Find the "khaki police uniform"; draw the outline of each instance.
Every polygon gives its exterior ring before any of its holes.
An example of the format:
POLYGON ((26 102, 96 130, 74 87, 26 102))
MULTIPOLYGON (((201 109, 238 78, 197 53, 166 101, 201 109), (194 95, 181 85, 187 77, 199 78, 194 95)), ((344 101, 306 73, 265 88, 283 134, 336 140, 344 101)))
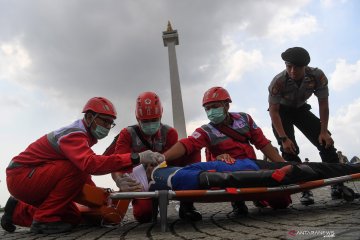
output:
POLYGON ((285 70, 274 77, 268 89, 269 91, 269 96, 268 100, 270 104, 280 104, 280 108, 279 112, 284 130, 287 136, 296 146, 296 155, 286 153, 283 151, 282 144, 276 131, 273 125, 273 132, 278 141, 283 156, 286 161, 302 162, 298 156, 300 151, 295 139, 294 126, 296 126, 319 151, 321 157, 323 162, 339 162, 335 147, 332 147, 326 149, 318 143, 318 138, 321 130, 320 119, 310 111, 311 107, 306 101, 314 94, 319 99, 325 98, 329 97, 328 82, 327 78, 321 69, 309 67, 306 67, 304 79, 298 82, 291 79, 285 70))

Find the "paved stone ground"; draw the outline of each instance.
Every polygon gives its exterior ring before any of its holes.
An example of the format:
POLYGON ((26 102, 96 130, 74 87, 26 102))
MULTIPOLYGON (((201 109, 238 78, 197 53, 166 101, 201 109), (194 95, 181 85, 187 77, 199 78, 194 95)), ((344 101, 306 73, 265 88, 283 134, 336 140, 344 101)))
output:
MULTIPOLYGON (((64 239, 68 240, 77 239, 127 239, 132 240, 151 239, 155 240, 199 239, 213 240, 226 239, 322 239, 360 239, 360 199, 350 202, 346 202, 342 200, 331 200, 329 187, 313 190, 316 204, 305 207, 299 203, 300 194, 292 195, 293 203, 288 209, 280 210, 264 209, 260 210, 254 207, 251 202, 247 202, 249 213, 248 217, 232 218, 229 215, 231 208, 229 203, 195 203, 195 207, 203 213, 203 221, 193 223, 179 220, 177 214, 178 202, 171 202, 168 209, 169 232, 162 233, 159 223, 138 224, 132 217, 131 211, 128 212, 122 225, 117 227, 79 227, 70 233, 57 235, 35 234, 30 233, 28 228, 18 228, 15 233, 7 233, 0 229, 0 238, 8 240, 27 239, 55 239, 64 239)), ((360 182, 346 184, 356 190, 360 192, 360 182)))

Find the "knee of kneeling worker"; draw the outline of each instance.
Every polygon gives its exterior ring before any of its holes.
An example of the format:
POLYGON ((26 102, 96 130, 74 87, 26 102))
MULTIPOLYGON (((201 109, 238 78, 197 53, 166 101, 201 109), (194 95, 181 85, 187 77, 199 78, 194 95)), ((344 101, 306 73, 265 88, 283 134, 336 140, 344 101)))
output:
POLYGON ((146 223, 151 221, 152 217, 152 210, 148 211, 150 210, 143 209, 145 210, 140 209, 137 211, 136 212, 134 208, 133 214, 135 219, 135 220, 139 222, 140 223, 146 223))
POLYGON ((150 222, 152 218, 153 209, 152 200, 150 199, 135 199, 132 201, 133 209, 133 213, 134 217, 138 222, 143 223, 150 222))

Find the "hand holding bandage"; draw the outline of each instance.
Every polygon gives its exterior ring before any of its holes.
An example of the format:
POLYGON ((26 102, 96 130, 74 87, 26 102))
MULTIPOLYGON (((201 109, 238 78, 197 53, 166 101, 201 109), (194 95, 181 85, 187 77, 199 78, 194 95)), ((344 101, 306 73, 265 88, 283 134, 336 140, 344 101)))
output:
POLYGON ((119 189, 119 191, 124 192, 137 192, 142 191, 142 186, 139 182, 132 178, 127 174, 125 174, 123 175, 118 177, 115 182, 116 182, 116 184, 119 189))
POLYGON ((142 164, 141 164, 133 168, 133 172, 129 174, 129 177, 135 180, 141 187, 141 191, 148 191, 149 189, 148 177, 147 176, 145 166, 142 164))

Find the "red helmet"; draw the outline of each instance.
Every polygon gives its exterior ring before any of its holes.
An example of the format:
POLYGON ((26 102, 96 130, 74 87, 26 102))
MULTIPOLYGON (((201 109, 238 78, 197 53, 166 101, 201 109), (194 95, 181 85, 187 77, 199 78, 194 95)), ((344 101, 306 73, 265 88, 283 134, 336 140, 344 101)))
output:
POLYGON ((152 92, 142 92, 138 97, 136 101, 136 109, 135 114, 136 112, 136 118, 139 120, 144 120, 157 118, 161 118, 163 111, 162 105, 160 99, 156 93, 152 92))
POLYGON ((115 108, 113 104, 107 99, 103 97, 94 97, 90 99, 89 99, 85 106, 84 107, 82 112, 85 113, 88 111, 92 111, 96 113, 102 114, 109 115, 115 118, 116 118, 117 113, 115 108))
POLYGON ((232 102, 232 101, 229 94, 227 90, 221 87, 213 87, 211 88, 204 93, 202 104, 203 106, 208 103, 212 102, 221 101, 232 102))

